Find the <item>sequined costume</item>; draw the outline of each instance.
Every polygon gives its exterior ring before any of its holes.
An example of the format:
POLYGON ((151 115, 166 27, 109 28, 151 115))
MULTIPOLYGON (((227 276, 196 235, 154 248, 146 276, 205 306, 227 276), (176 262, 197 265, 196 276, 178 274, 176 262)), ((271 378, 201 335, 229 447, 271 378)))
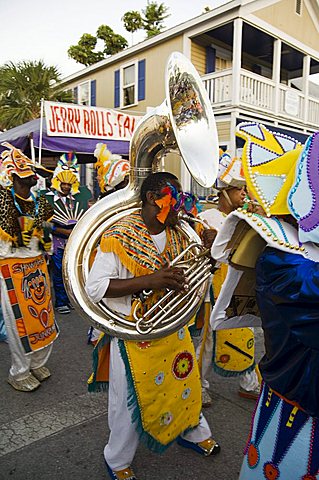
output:
POLYGON ((43 166, 37 165, 12 145, 6 142, 1 144, 7 148, 1 154, 0 177, 0 263, 1 302, 11 356, 11 365, 8 379, 8 383, 17 390, 28 392, 38 388, 41 382, 51 375, 45 365, 50 355, 53 341, 58 337, 58 330, 55 322, 51 298, 50 283, 44 252, 51 249, 51 241, 49 233, 45 230, 44 225, 53 216, 53 209, 43 197, 36 197, 31 190, 37 183, 36 171, 44 177, 48 172, 43 166))
POLYGON ((1 302, 12 360, 10 371, 10 377, 17 381, 23 381, 30 375, 30 371, 43 367, 49 358, 52 348, 52 343, 57 336, 58 330, 54 320, 51 301, 50 286, 44 255, 44 240, 47 244, 50 238, 46 238, 41 224, 52 217, 53 211, 43 196, 34 202, 32 198, 27 200, 14 196, 11 190, 0 188, 0 255, 1 277, 1 302), (28 245, 24 245, 21 230, 21 215, 29 215, 34 218, 33 227, 28 245), (24 305, 28 305, 28 310, 21 311, 24 305), (32 295, 38 289, 39 297, 32 295), (31 290, 26 290, 26 285, 30 286, 31 290), (33 335, 38 330, 37 339, 33 335), (41 287, 40 282, 44 282, 41 287))
POLYGON ((245 451, 245 458, 240 476, 242 480, 279 478, 285 480, 313 480, 319 478, 319 352, 319 313, 318 309, 319 291, 319 263, 309 260, 299 255, 283 252, 268 247, 259 258, 256 267, 257 284, 256 289, 257 299, 262 315, 266 353, 260 363, 260 370, 265 383, 254 418, 252 430, 245 451))
POLYGON ((302 147, 296 140, 280 133, 270 132, 262 125, 250 121, 238 125, 238 136, 244 139, 243 160, 247 183, 253 195, 262 207, 266 215, 254 214, 240 209, 229 216, 219 236, 213 253, 215 258, 229 257, 238 269, 254 268, 256 273, 256 293, 265 339, 265 355, 260 362, 260 370, 264 383, 253 418, 239 480, 319 480, 319 430, 318 426, 319 406, 318 370, 319 366, 318 343, 319 313, 318 309, 319 291, 319 239, 317 227, 319 219, 316 199, 318 190, 319 133, 311 135, 302 147))
MULTIPOLYGON (((120 470, 128 467, 133 459, 139 440, 144 440, 153 451, 162 451, 179 435, 190 427, 194 427, 182 436, 187 440, 193 442, 200 442, 210 437, 211 432, 205 419, 200 413, 201 408, 200 379, 193 346, 187 328, 183 328, 166 338, 143 342, 123 341, 113 338, 110 342, 110 356, 105 355, 104 359, 109 361, 109 368, 104 368, 104 373, 109 375, 109 425, 111 432, 104 453, 107 464, 114 470, 120 470)), ((103 238, 94 263, 89 275, 86 288, 91 299, 96 302, 102 299, 111 279, 117 278, 125 279, 151 272, 161 267, 165 261, 181 249, 184 241, 178 232, 168 227, 160 234, 150 235, 139 213, 130 215, 114 226, 103 238)), ((118 298, 110 298, 104 299, 112 309, 129 316, 131 311, 131 295, 118 298)), ((102 377, 98 371, 90 380, 90 387, 94 383, 101 386, 102 377)), ((102 354, 98 344, 96 348, 101 360, 102 354)))

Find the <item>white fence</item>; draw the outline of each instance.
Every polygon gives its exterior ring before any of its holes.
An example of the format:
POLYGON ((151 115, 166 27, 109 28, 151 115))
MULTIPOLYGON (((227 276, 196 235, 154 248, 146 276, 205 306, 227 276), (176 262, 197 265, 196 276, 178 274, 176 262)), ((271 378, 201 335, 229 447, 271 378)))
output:
MULTIPOLYGON (((262 113, 273 114, 284 119, 294 121, 298 120, 298 123, 303 123, 314 128, 319 127, 319 98, 309 97, 306 99, 304 94, 298 90, 282 84, 277 84, 271 80, 243 69, 240 70, 239 87, 239 106, 245 106, 262 113)), ((236 106, 232 100, 233 90, 233 81, 238 81, 232 77, 232 69, 204 75, 202 79, 211 101, 215 109, 230 106, 236 106)))

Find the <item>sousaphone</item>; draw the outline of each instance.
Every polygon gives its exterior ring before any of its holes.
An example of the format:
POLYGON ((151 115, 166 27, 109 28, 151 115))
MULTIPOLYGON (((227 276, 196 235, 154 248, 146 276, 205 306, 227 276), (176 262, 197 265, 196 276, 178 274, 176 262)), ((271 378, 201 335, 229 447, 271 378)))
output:
POLYGON ((117 221, 140 208, 140 188, 143 181, 152 171, 156 171, 161 156, 172 151, 179 151, 192 177, 202 186, 208 188, 212 186, 217 176, 219 153, 217 130, 210 101, 197 71, 188 59, 180 53, 174 52, 169 58, 166 68, 166 101, 141 119, 132 136, 130 147, 130 182, 126 188, 115 192, 97 202, 84 214, 75 227, 67 242, 63 263, 63 276, 68 295, 78 312, 97 328, 113 336, 133 340, 146 340, 166 336, 182 327, 191 319, 203 299, 210 273, 209 260, 206 256, 199 237, 182 220, 178 226, 187 238, 189 243, 186 256, 176 259, 171 263, 184 268, 189 288, 187 292, 179 293, 169 290, 163 304, 141 318, 135 318, 134 322, 130 321, 123 315, 110 309, 104 300, 95 304, 89 298, 85 290, 85 283, 90 269, 90 261, 104 231, 117 221), (163 310, 163 315, 157 315, 158 310, 163 310))

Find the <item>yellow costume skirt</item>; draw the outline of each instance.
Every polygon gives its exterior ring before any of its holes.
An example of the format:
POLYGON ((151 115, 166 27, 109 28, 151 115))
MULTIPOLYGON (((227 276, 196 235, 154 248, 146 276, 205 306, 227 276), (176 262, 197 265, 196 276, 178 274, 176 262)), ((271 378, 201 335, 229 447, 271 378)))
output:
POLYGON ((50 283, 46 262, 43 255, 30 258, 12 258, 0 260, 1 273, 4 280, 7 291, 8 299, 15 322, 18 333, 26 354, 42 349, 52 343, 56 338, 58 334, 58 330, 54 320, 54 315, 51 296, 50 283))
POLYGON ((201 395, 200 376, 193 345, 188 329, 184 327, 168 337, 151 341, 135 342, 130 341, 120 342, 121 355, 125 363, 130 395, 129 406, 133 407, 133 421, 137 424, 139 433, 148 438, 148 446, 154 450, 162 450, 172 442, 184 431, 198 425, 201 408, 201 395))

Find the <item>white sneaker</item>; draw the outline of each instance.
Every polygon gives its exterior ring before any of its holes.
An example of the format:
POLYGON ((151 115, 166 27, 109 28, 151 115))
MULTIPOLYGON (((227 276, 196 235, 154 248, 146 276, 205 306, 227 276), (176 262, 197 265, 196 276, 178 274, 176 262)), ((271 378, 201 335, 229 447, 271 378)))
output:
POLYGON ((51 376, 51 374, 48 368, 44 366, 43 366, 36 369, 32 369, 31 371, 34 377, 36 377, 37 380, 41 382, 45 380, 51 376))
POLYGON ((30 373, 26 379, 21 380, 17 380, 9 374, 8 381, 9 384, 15 389, 19 391, 29 392, 34 390, 38 388, 41 384, 38 380, 37 378, 36 378, 30 373))

